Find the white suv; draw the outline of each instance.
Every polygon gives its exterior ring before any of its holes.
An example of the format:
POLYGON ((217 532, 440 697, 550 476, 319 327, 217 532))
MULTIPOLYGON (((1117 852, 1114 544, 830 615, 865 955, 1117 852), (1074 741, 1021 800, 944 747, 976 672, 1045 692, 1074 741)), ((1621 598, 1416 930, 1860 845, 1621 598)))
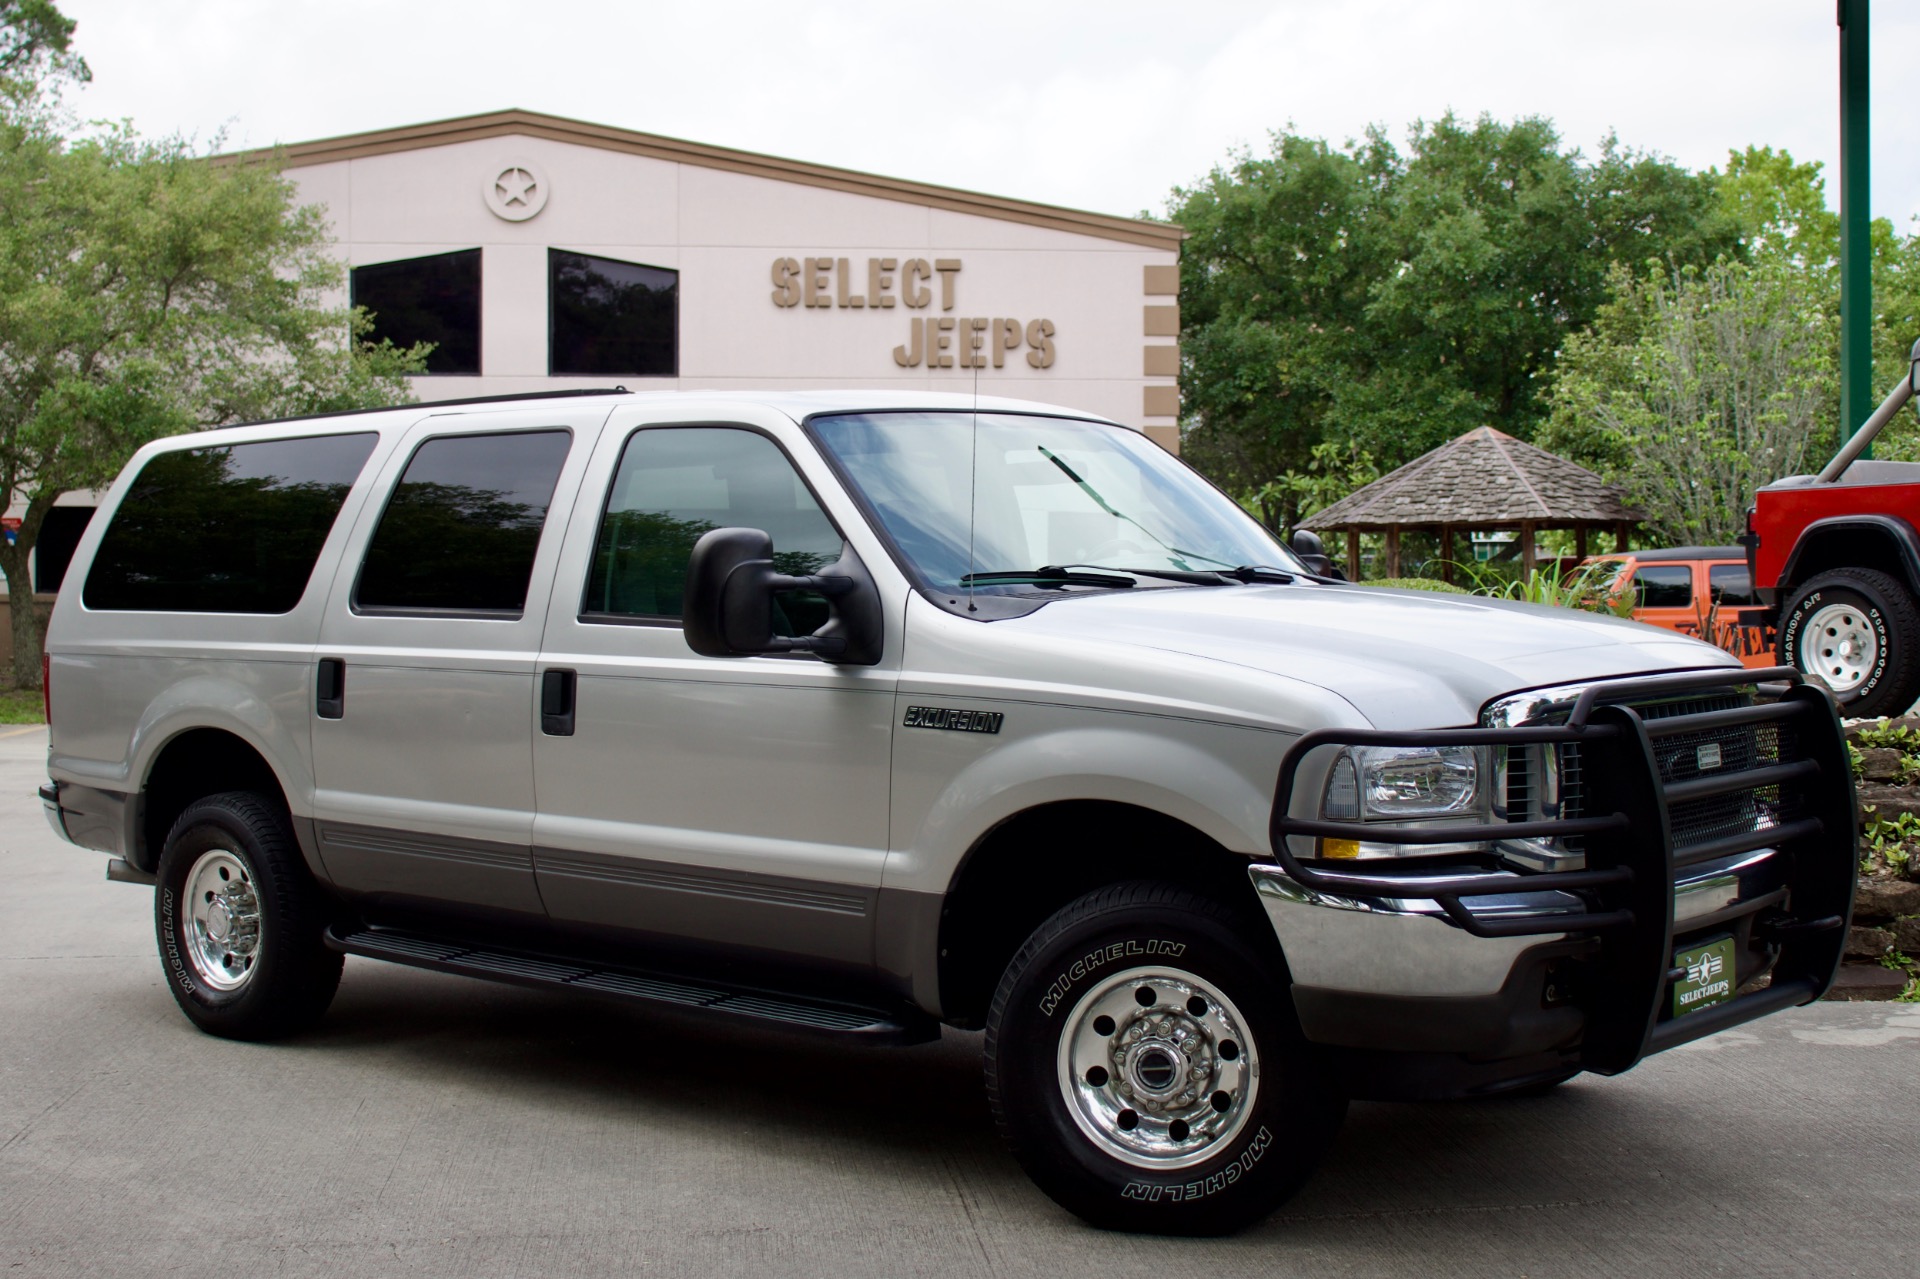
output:
POLYGON ((288 1034, 323 1015, 349 954, 872 1041, 921 1042, 947 1026, 985 1029, 986 1082, 1003 1134, 1040 1187, 1089 1222, 1159 1232, 1226 1231, 1265 1215, 1308 1177, 1352 1097, 1451 1097, 1542 1089, 1583 1070, 1615 1074, 1655 1051, 1822 994, 1840 957, 1854 876, 1852 787, 1836 718, 1823 693, 1668 632, 1558 610, 1348 585, 1282 545, 1206 482, 1132 430, 1039 404, 912 393, 587 393, 404 408, 227 429, 153 443, 128 464, 83 538, 50 622, 50 821, 71 842, 110 853, 109 877, 154 886, 159 947, 174 998, 202 1029, 243 1039, 288 1034))

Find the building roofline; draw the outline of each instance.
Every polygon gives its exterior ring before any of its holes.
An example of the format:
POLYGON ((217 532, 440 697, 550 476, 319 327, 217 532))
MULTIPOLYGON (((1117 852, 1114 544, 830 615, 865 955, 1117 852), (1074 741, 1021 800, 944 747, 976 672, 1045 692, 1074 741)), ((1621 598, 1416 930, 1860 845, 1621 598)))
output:
POLYGON ((704 144, 517 109, 229 153, 223 160, 272 159, 296 168, 504 136, 526 136, 788 182, 1175 251, 1187 233, 1176 224, 1075 210, 704 144))

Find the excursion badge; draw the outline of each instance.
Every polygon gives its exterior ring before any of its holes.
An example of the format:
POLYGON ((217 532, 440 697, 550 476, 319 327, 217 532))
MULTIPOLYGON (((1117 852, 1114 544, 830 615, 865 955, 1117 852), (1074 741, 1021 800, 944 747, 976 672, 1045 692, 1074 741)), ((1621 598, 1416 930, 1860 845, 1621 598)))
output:
POLYGON ((1003 713, 918 706, 909 706, 905 713, 902 726, 931 729, 992 734, 998 734, 1004 720, 1003 713))

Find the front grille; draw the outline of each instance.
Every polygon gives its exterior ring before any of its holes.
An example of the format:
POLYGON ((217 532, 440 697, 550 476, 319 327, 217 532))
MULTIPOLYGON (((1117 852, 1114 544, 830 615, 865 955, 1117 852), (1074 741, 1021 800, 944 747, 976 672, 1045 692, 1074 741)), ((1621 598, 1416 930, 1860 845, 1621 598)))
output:
MULTIPOLYGON (((1801 758, 1791 728, 1774 722, 1752 726, 1719 727, 1654 740, 1655 761, 1662 784, 1749 770, 1801 758)), ((1676 854, 1727 837, 1769 829, 1793 820, 1805 810, 1798 793, 1784 797, 1777 785, 1670 804, 1669 819, 1676 854)), ((1732 691, 1627 703, 1645 722, 1751 706, 1751 694, 1732 691)), ((1586 816, 1583 754, 1578 742, 1549 747, 1558 751, 1560 816, 1570 819, 1586 816)), ((1531 803, 1536 790, 1528 765, 1516 761, 1526 749, 1509 747, 1507 799, 1510 820, 1522 820, 1521 813, 1538 813, 1531 803)), ((1576 837, 1563 841, 1569 851, 1583 851, 1585 841, 1576 837)))
POLYGON ((1506 776, 1505 795, 1506 817, 1509 822, 1529 821, 1535 815, 1534 800, 1535 787, 1531 773, 1533 750, 1526 746, 1510 746, 1505 748, 1506 764, 1506 776))

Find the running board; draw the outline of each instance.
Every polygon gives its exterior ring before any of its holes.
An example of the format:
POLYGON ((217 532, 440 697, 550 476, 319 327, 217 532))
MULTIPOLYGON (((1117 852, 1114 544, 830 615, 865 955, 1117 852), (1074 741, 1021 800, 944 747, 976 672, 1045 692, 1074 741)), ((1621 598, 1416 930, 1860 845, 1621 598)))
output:
POLYGON ((918 1012, 897 1013, 769 991, 726 987, 679 977, 558 957, 473 946, 392 929, 329 929, 324 938, 330 950, 460 975, 536 988, 576 990, 633 1003, 718 1014, 763 1025, 875 1044, 909 1045, 937 1040, 940 1028, 932 1018, 918 1012))

